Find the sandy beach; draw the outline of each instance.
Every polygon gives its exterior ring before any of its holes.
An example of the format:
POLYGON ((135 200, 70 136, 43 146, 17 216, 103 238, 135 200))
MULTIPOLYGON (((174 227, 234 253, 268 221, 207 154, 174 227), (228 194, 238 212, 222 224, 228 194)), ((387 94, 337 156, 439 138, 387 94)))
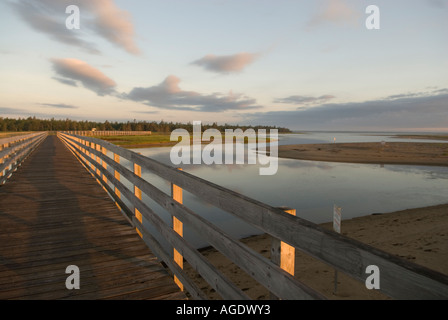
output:
MULTIPOLYGON (((412 209, 378 215, 371 215, 347 220, 343 220, 341 230, 344 235, 415 263, 448 275, 448 204, 412 209)), ((296 256, 295 277, 301 281, 325 295, 327 299, 342 300, 378 300, 389 299, 388 297, 374 290, 367 290, 363 284, 350 278, 344 274, 338 273, 338 288, 334 295, 334 269, 310 256, 296 250, 296 256)), ((270 293, 221 254, 212 248, 208 248, 200 251, 204 256, 249 296, 253 299, 261 300, 270 299, 270 293)), ((271 241, 271 237, 267 235, 258 235, 241 240, 247 246, 269 258, 271 241)), ((196 277, 197 282, 210 299, 221 299, 201 278, 196 277)), ((196 274, 186 265, 185 270, 191 275, 196 274)), ((325 223, 323 227, 331 229, 332 223, 325 223)))
MULTIPOLYGON (((349 237, 438 272, 448 275, 448 203, 429 207, 417 208, 382 214, 374 214, 342 221, 340 233, 349 237)), ((448 143, 416 143, 400 142, 398 143, 364 143, 293 145, 279 147, 279 157, 308 160, 364 163, 391 164, 430 165, 448 166, 448 143)), ((364 284, 354 280, 344 274, 338 273, 337 291, 334 293, 334 269, 310 256, 296 250, 295 277, 309 286, 317 290, 329 299, 342 300, 374 300, 390 298, 374 290, 367 290, 364 284)), ((202 254, 250 297, 259 300, 270 299, 269 292, 217 251, 212 248, 202 249, 202 254)), ((247 246, 269 258, 271 242, 271 237, 267 235, 257 235, 241 240, 247 246)), ((220 299, 218 294, 196 275, 197 282, 210 299, 220 299)), ((195 273, 186 264, 185 269, 192 277, 195 273)), ((321 224, 325 228, 332 229, 332 223, 321 224)))
POLYGON ((392 142, 383 143, 379 142, 371 143, 342 143, 320 144, 288 145, 278 147, 278 156, 282 158, 286 158, 306 160, 359 163, 384 164, 430 165, 448 166, 448 143, 392 142))

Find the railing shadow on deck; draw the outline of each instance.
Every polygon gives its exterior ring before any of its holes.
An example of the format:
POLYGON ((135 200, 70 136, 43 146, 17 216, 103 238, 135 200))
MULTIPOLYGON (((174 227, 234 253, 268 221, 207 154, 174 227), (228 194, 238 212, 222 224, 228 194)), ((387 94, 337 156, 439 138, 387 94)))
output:
POLYGON ((324 262, 358 281, 364 283, 367 277, 366 270, 368 266, 375 265, 380 271, 381 282, 380 291, 393 299, 448 299, 448 276, 402 259, 319 226, 278 208, 273 207, 128 150, 99 139, 60 132, 58 136, 109 193, 130 223, 136 230, 156 256, 168 266, 180 287, 188 291, 194 299, 207 299, 206 295, 183 270, 184 258, 223 299, 250 299, 247 295, 218 270, 196 249, 183 238, 183 223, 187 225, 211 245, 271 292, 272 297, 283 299, 326 299, 323 295, 307 286, 290 274, 283 259, 290 259, 295 255, 279 253, 279 242, 300 250, 324 262), (182 202, 182 189, 187 191, 208 203, 236 216, 276 239, 277 246, 271 250, 276 257, 269 260, 263 256, 227 234, 221 229, 188 208, 182 202), (172 183, 171 196, 162 191, 141 177, 141 167, 172 183), (146 204, 142 200, 142 193, 147 195, 170 214, 174 220, 171 226, 167 224, 146 204), (143 223, 143 217, 153 226, 172 247, 171 252, 167 252, 160 243, 147 229, 143 223), (130 161, 134 167, 133 172, 119 163, 121 158, 130 161), (129 189, 119 180, 122 176, 133 185, 133 190, 129 189), (122 198, 124 196, 130 205, 126 205, 122 198))

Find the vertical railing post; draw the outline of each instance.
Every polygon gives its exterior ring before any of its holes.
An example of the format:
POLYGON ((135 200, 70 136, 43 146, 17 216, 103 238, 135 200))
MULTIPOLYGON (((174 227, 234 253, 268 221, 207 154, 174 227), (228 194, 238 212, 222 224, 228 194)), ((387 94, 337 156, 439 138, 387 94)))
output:
MULTIPOLYGON (((95 145, 92 141, 90 144, 90 148, 95 149, 95 145)), ((91 161, 91 169, 94 171, 95 169, 93 162, 91 161)), ((90 153, 90 157, 92 161, 93 158, 94 160, 94 153, 90 153)))
MULTIPOLYGON (((118 186, 114 186, 114 190, 117 197, 121 199, 121 193, 117 187, 118 186)), ((114 153, 114 160, 119 166, 120 162, 120 157, 119 155, 114 153)), ((114 170, 114 176, 119 182, 120 180, 120 173, 118 171, 114 170)), ((116 204, 120 209, 121 209, 117 202, 116 204)))
MULTIPOLYGON (((134 193, 137 198, 141 200, 142 198, 142 193, 141 191, 138 187, 134 185, 134 193)), ((134 174, 138 176, 139 177, 141 177, 141 166, 138 165, 134 163, 134 174)), ((135 216, 138 221, 142 224, 143 224, 142 219, 142 215, 136 207, 135 210, 135 216)), ((137 232, 140 236, 142 239, 143 237, 140 231, 136 227, 137 232)))
MULTIPOLYGON (((96 162, 98 163, 98 167, 96 169, 97 174, 100 176, 101 176, 101 171, 99 167, 100 166, 102 166, 103 162, 100 156, 98 154, 96 157, 96 162)), ((96 151, 101 152, 102 152, 102 150, 101 145, 97 144, 96 145, 96 151)))
MULTIPOLYGON (((4 161, 2 156, 0 159, 0 165, 3 164, 4 161)), ((3 177, 4 174, 2 169, 0 172, 0 178, 3 177)), ((0 150, 1 152, 4 148, 4 145, 0 145, 0 150)))
MULTIPOLYGON (((3 170, 1 170, 0 173, 0 178, 3 177, 3 170)), ((3 157, 1 157, 0 160, 0 166, 3 162, 3 157)), ((2 151, 4 147, 3 145, 0 145, 0 151, 2 151)))
MULTIPOLYGON (((106 157, 107 155, 107 149, 104 147, 101 148, 103 156, 106 157)), ((107 163, 104 161, 102 161, 103 168, 106 170, 107 170, 107 163)), ((107 178, 105 174, 103 174, 103 181, 107 184, 108 182, 107 178)))
MULTIPOLYGON (((172 184, 171 183, 172 198, 176 201, 181 204, 183 203, 183 190, 179 186, 172 184)), ((182 238, 183 236, 183 224, 180 220, 173 216, 173 227, 174 231, 180 235, 182 238)), ((183 257, 174 247, 173 250, 173 257, 176 264, 182 269, 183 269, 183 257)), ((184 287, 180 280, 175 276, 174 275, 174 280, 175 282, 183 292, 184 288, 184 287)), ((183 170, 180 168, 178 168, 178 170, 183 170)))
MULTIPOLYGON (((79 145, 75 144, 74 145, 72 148, 73 150, 77 155, 81 157, 82 156, 81 153, 81 149, 79 145)), ((81 143, 79 138, 75 137, 72 136, 72 137, 76 142, 81 143)))
POLYGON ((81 138, 80 139, 80 143, 83 145, 81 146, 80 147, 81 154, 84 160, 86 160, 87 152, 85 148, 85 140, 81 138))
MULTIPOLYGON (((4 173, 3 171, 1 175, 0 176, 0 177, 4 175, 5 174, 7 175, 8 174, 8 170, 12 167, 11 166, 10 164, 9 169, 5 167, 4 173)), ((7 144, 3 144, 2 148, 5 149, 9 147, 10 145, 10 143, 5 143, 7 144)), ((0 163, 3 163, 4 160, 3 159, 5 159, 5 162, 10 156, 11 155, 7 155, 7 156, 3 158, 1 162, 0 163)))
MULTIPOLYGON (((272 238, 271 249, 271 261, 290 274, 294 277, 295 261, 295 248, 287 244, 276 238, 272 238)), ((281 207, 282 210, 292 215, 296 216, 296 211, 297 210, 285 207, 281 207)), ((276 296, 271 293, 271 299, 278 299, 276 296)))
MULTIPOLYGON (((87 140, 83 140, 83 145, 85 146, 84 151, 84 152, 86 156, 86 161, 89 156, 90 158, 89 150, 88 152, 87 148, 89 145, 88 146, 88 142, 87 140)), ((87 162, 86 165, 87 167, 87 162)))

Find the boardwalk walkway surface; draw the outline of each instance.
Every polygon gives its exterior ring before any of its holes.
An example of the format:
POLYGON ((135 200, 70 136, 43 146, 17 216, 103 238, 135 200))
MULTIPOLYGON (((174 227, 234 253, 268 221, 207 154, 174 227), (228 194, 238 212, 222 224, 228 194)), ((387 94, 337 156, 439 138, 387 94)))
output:
POLYGON ((102 299, 185 299, 184 293, 180 292, 171 277, 129 224, 105 192, 56 136, 48 136, 35 152, 29 157, 5 185, 0 186, 0 299, 54 300, 59 299, 81 299, 85 300, 102 299), (66 289, 66 281, 70 274, 66 274, 66 268, 71 265, 76 265, 80 271, 80 290, 70 290, 66 289))

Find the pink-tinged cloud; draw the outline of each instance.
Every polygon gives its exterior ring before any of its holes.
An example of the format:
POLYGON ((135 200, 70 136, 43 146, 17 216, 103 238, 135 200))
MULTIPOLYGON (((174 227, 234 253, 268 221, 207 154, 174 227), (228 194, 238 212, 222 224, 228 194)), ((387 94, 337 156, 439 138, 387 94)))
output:
POLYGON ((360 13, 356 11, 348 5, 345 0, 326 0, 323 6, 320 10, 309 22, 308 27, 315 27, 322 24, 326 23, 343 24, 355 24, 360 16, 360 13))
POLYGON ((115 89, 116 85, 115 81, 106 76, 99 70, 80 60, 74 59, 52 59, 53 68, 60 78, 54 78, 58 81, 65 84, 80 82, 84 87, 96 93, 101 96, 108 95, 115 93, 115 89))
POLYGON ((241 72, 247 66, 251 64, 258 58, 258 54, 242 52, 237 54, 231 55, 227 55, 219 56, 211 54, 207 55, 200 59, 191 63, 200 66, 207 70, 214 72, 221 73, 228 73, 241 72))
POLYGON ((137 54, 141 53, 134 40, 135 32, 130 13, 117 7, 113 0, 85 0, 86 4, 92 6, 92 11, 96 13, 96 18, 94 22, 95 27, 94 28, 97 33, 105 38, 109 41, 123 48, 131 54, 137 54))
POLYGON ((183 110, 207 112, 217 112, 229 110, 245 110, 262 108, 256 104, 256 100, 239 94, 234 94, 231 92, 227 94, 217 93, 206 95, 192 91, 184 91, 179 87, 180 80, 177 76, 171 75, 166 78, 162 83, 151 87, 137 87, 127 94, 123 94, 121 98, 144 103, 144 104, 162 109, 173 110, 183 110))
POLYGON ((31 26, 34 30, 45 34, 54 40, 69 45, 81 48, 91 53, 100 53, 97 47, 94 43, 85 40, 83 36, 88 33, 97 35, 132 54, 137 54, 141 52, 135 42, 135 33, 131 15, 126 11, 121 9, 111 0, 16 0, 18 1, 9 3, 24 21, 31 26), (75 5, 79 7, 80 11, 80 27, 83 32, 74 32, 64 27, 64 22, 67 18, 66 9, 70 5, 75 5))

